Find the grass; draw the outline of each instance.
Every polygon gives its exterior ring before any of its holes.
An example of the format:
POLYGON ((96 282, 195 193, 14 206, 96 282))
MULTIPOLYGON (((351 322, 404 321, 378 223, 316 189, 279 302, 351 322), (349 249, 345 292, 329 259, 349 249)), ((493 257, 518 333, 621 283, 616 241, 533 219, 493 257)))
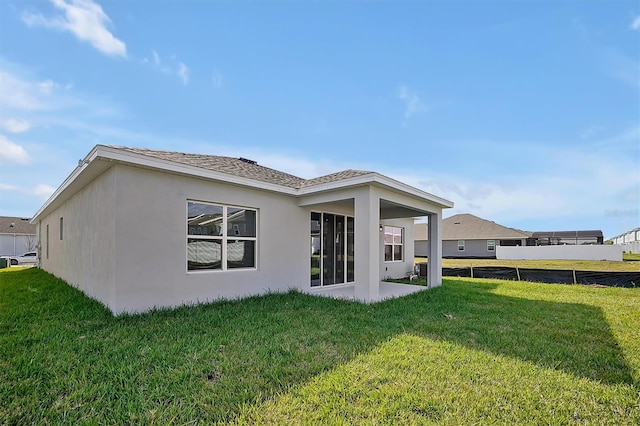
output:
MULTIPOLYGON (((467 267, 498 266, 527 268, 550 269, 596 271, 621 271, 636 272, 640 271, 640 262, 633 258, 634 255, 624 255, 628 257, 623 262, 607 261, 571 260, 509 260, 487 259, 442 259, 442 267, 467 267)), ((426 262, 427 258, 415 258, 415 263, 426 262)))
POLYGON ((640 424, 640 290, 447 278, 442 287, 373 305, 326 299, 293 292, 113 318, 104 307, 39 269, 0 271, 0 424, 209 424, 213 423, 268 424, 640 424))

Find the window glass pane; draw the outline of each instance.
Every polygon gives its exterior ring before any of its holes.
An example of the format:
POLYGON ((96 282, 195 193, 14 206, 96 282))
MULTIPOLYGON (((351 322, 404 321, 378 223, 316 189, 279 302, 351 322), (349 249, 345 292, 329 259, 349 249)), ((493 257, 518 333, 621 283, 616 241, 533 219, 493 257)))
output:
POLYGON ((249 240, 228 240, 227 245, 227 268, 231 269, 236 268, 251 268, 255 267, 255 241, 249 240))
POLYGON ((354 251, 355 247, 354 234, 354 218, 350 217, 347 217, 347 282, 351 282, 355 281, 355 274, 354 251))
POLYGON ((396 244, 402 244, 402 235, 394 235, 393 239, 393 243, 396 244))
POLYGON ((391 245, 385 245, 385 261, 391 261, 393 260, 392 256, 393 250, 393 246, 391 245))
POLYGON ((222 263, 222 241, 217 239, 202 240, 189 238, 187 241, 187 256, 188 270, 213 269, 221 269, 222 263))
POLYGON ((227 236, 234 237, 256 237, 256 211, 252 210, 231 207, 227 207, 227 236))
POLYGON ((386 226, 384 228, 384 243, 387 244, 392 244, 393 242, 393 232, 391 228, 386 226))
POLYGON ((192 235, 220 236, 222 235, 223 217, 223 207, 216 205, 192 202, 188 202, 188 218, 187 222, 188 226, 187 234, 192 235))
POLYGON ((402 246, 400 245, 396 245, 394 246, 393 247, 393 259, 396 261, 402 260, 402 246))

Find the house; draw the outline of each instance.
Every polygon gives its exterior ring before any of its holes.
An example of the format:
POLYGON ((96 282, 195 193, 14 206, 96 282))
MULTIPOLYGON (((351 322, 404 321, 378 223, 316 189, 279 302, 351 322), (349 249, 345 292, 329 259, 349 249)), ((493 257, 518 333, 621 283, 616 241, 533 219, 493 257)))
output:
POLYGON ((37 241, 36 230, 36 225, 32 224, 28 218, 0 216, 0 256, 17 256, 23 253, 36 250, 37 241))
POLYGON ((640 227, 631 230, 622 234, 616 236, 606 241, 614 244, 621 245, 624 251, 630 253, 640 254, 640 227))
MULTIPOLYGON (((442 256, 446 258, 495 258, 496 246, 524 246, 533 244, 530 233, 503 226, 491 221, 469 214, 457 214, 442 220, 442 256)), ((428 223, 416 223, 414 227, 415 237, 414 250, 417 257, 428 257, 427 250, 429 240, 428 223)))
POLYGON ((578 230, 576 231, 540 231, 532 233, 532 237, 535 241, 535 245, 539 246, 560 245, 603 245, 603 234, 601 230, 578 230))
POLYGON ((41 268, 61 278, 107 306, 113 313, 140 312, 157 307, 167 307, 295 289, 306 293, 354 299, 368 303, 417 291, 425 287, 380 282, 384 277, 401 277, 414 268, 413 225, 415 217, 429 219, 429 232, 434 238, 426 250, 434 260, 428 272, 429 287, 441 285, 441 243, 442 211, 454 203, 374 172, 348 170, 312 179, 304 179, 262 166, 249 159, 97 145, 91 151, 34 216, 41 246, 39 264, 41 268))

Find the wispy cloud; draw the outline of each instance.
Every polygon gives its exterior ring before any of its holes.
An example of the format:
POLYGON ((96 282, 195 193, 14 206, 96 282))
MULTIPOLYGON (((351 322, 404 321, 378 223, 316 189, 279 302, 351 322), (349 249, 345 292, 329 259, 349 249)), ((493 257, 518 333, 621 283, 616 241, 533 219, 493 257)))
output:
POLYGON ((635 16, 629 28, 633 30, 640 30, 640 16, 635 16))
POLYGON ((30 187, 28 186, 20 186, 9 184, 0 183, 0 191, 8 191, 20 193, 30 195, 37 197, 41 201, 45 201, 54 193, 56 188, 50 185, 46 184, 36 184, 30 187))
POLYGON ((405 111, 404 115, 405 119, 408 119, 415 115, 415 114, 428 111, 428 106, 421 101, 417 93, 412 89, 403 85, 398 88, 397 92, 397 96, 405 105, 405 111))
POLYGON ((184 63, 180 62, 178 65, 178 68, 177 73, 184 85, 187 85, 189 81, 189 69, 184 63))
POLYGON ((73 33, 79 39, 89 43, 105 55, 127 57, 126 44, 114 36, 106 27, 112 23, 110 19, 104 12, 100 5, 90 0, 51 0, 52 4, 63 13, 51 17, 47 17, 29 12, 24 12, 21 19, 29 26, 40 26, 73 33))
POLYGON ((176 76, 181 80, 184 85, 188 84, 190 76, 190 69, 182 62, 177 61, 174 55, 169 56, 168 59, 163 59, 155 49, 151 49, 151 54, 152 52, 151 58, 144 57, 141 62, 144 64, 150 64, 155 69, 163 74, 176 76))
POLYGON ((29 155, 25 149, 17 143, 13 142, 2 135, 0 135, 0 162, 8 162, 21 164, 25 164, 29 163, 31 159, 29 155))
POLYGON ((212 75, 212 83, 214 88, 219 89, 223 86, 223 78, 221 74, 219 72, 215 71, 214 71, 212 75))
POLYGON ((0 127, 4 128, 7 131, 11 133, 21 133, 29 130, 31 126, 28 120, 21 119, 9 118, 0 123, 0 127))

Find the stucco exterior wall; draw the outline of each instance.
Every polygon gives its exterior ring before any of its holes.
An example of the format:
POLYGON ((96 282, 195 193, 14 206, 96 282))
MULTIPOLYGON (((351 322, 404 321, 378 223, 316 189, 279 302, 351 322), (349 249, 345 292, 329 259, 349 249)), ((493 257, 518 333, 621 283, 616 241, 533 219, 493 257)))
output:
POLYGON ((117 269, 116 284, 117 304, 111 307, 115 313, 144 311, 152 307, 163 307, 211 301, 221 298, 235 298, 272 291, 285 291, 291 288, 307 290, 310 284, 309 269, 309 244, 310 210, 298 207, 294 197, 227 184, 202 180, 121 165, 117 165, 116 259, 117 269), (193 200, 258 209, 257 267, 253 269, 222 271, 186 271, 186 232, 187 200, 193 200))
POLYGON ((115 196, 116 174, 114 169, 110 169, 97 178, 57 209, 41 220, 41 224, 38 228, 40 233, 40 267, 83 291, 87 295, 100 301, 109 307, 113 306, 115 294, 115 275, 116 271, 115 254, 115 219, 116 203, 115 196), (63 238, 60 240, 60 218, 63 218, 63 238), (48 244, 46 230, 47 224, 49 228, 48 244))
POLYGON ((405 219, 391 219, 380 221, 384 225, 400 227, 404 229, 403 254, 403 261, 384 261, 384 236, 381 231, 379 241, 381 255, 380 264, 380 276, 382 279, 387 278, 401 278, 405 277, 406 273, 413 270, 414 261, 413 230, 414 218, 407 218, 405 219))
MULTIPOLYGON (((465 240, 465 251, 458 251, 458 240, 443 240, 443 257, 456 257, 460 258, 469 257, 477 257, 496 258, 495 251, 491 251, 487 250, 487 240, 465 240)), ((495 240, 496 245, 498 245, 500 241, 499 240, 495 240)))

